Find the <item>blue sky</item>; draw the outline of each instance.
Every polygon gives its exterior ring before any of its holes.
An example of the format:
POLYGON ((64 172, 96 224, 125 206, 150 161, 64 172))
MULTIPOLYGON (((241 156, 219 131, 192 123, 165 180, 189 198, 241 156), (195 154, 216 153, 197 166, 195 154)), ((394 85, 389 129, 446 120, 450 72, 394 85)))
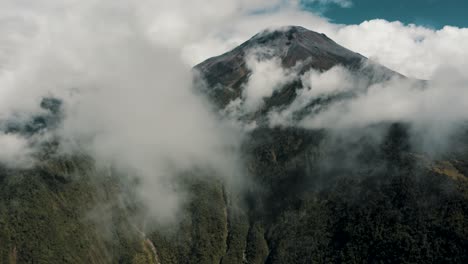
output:
POLYGON ((445 25, 461 27, 468 27, 468 0, 352 0, 352 6, 344 8, 336 4, 328 4, 325 6, 316 3, 321 1, 301 0, 305 8, 320 13, 335 23, 348 24, 358 24, 366 20, 381 18, 390 21, 398 20, 406 24, 412 23, 433 28, 441 28, 445 25))

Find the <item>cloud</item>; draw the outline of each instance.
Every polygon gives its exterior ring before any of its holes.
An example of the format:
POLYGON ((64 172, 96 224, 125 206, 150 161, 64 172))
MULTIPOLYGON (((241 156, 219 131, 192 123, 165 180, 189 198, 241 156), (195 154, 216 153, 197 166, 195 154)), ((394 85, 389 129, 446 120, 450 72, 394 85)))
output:
POLYGON ((426 79, 431 79, 438 69, 449 66, 461 70, 465 69, 467 65, 466 59, 468 56, 468 51, 462 47, 468 45, 468 29, 446 26, 444 28, 437 30, 414 25, 405 25, 400 22, 390 22, 378 19, 376 20, 366 21, 358 25, 341 26, 334 32, 330 32, 329 36, 339 43, 401 73, 415 78, 426 79))
POLYGON ((419 80, 397 77, 371 84, 362 76, 358 76, 341 67, 335 67, 328 71, 321 72, 312 71, 301 76, 303 87, 296 90, 296 99, 284 109, 274 109, 268 113, 270 126, 295 126, 310 129, 328 129, 334 131, 343 131, 362 129, 376 125, 400 122, 410 126, 414 147, 421 151, 433 154, 439 154, 449 150, 450 138, 466 125, 468 121, 466 114, 468 110, 468 76, 454 68, 444 68, 437 71, 431 81, 423 82, 419 80), (320 99, 319 103, 310 109, 311 103, 320 99), (303 110, 309 108, 308 114, 304 115, 303 110))
POLYGON ((300 88, 296 90, 296 97, 292 103, 284 109, 270 111, 268 115, 269 122, 271 126, 291 126, 296 124, 295 115, 308 107, 313 101, 321 98, 325 98, 351 91, 355 89, 359 89, 358 78, 356 77, 342 66, 336 66, 325 72, 320 72, 312 69, 300 76, 301 84, 300 88))
POLYGON ((347 71, 344 67, 340 66, 336 66, 331 69, 323 73, 319 72, 315 70, 311 70, 305 73, 302 77, 302 82, 304 89, 303 88, 305 94, 306 92, 308 97, 317 97, 345 91, 353 88, 353 82, 354 78, 352 74, 347 71))
POLYGON ((251 54, 247 55, 246 60, 247 68, 252 72, 243 90, 242 96, 244 99, 244 109, 248 114, 256 111, 263 106, 264 99, 271 97, 274 92, 283 87, 294 79, 296 74, 293 70, 283 68, 280 59, 275 57, 271 58, 265 60, 263 53, 268 52, 264 50, 251 51, 251 54))
POLYGON ((12 134, 0 134, 0 163, 4 166, 10 168, 29 168, 33 166, 35 162, 33 156, 34 150, 30 145, 27 139, 18 135, 12 134))
MULTIPOLYGON (((152 218, 161 223, 172 223, 178 211, 185 201, 185 192, 176 183, 180 175, 190 173, 192 177, 203 177, 207 175, 218 177, 228 183, 241 180, 236 149, 240 135, 236 129, 221 121, 210 109, 209 103, 195 93, 192 86, 191 67, 181 59, 181 46, 185 40, 196 39, 199 35, 187 36, 173 35, 170 29, 183 30, 182 26, 159 21, 162 16, 148 14, 148 10, 155 10, 170 15, 173 8, 177 19, 185 11, 174 9, 178 6, 171 1, 71 1, 44 1, 42 5, 27 5, 20 2, 6 4, 0 13, 5 21, 20 21, 4 28, 0 37, 4 66, 0 74, 2 109, 2 120, 8 120, 17 114, 34 115, 42 111, 39 106, 41 98, 51 96, 63 100, 63 119, 59 129, 47 132, 60 140, 62 152, 84 151, 96 159, 98 167, 110 167, 138 183, 135 192, 152 218), (26 28, 23 35, 15 32, 18 28, 26 28), (156 27, 160 24, 167 28, 156 27)), ((9 165, 28 157, 27 141, 18 136, 8 135, 0 137, 0 145, 5 147, 0 159, 9 165)), ((208 17, 206 21, 217 21, 215 11, 208 8, 199 15, 208 17)), ((200 33, 205 29, 199 24, 200 33)))
MULTIPOLYGON (((396 77, 384 82, 373 84, 368 87, 353 87, 352 91, 359 91, 351 98, 347 100, 341 100, 316 115, 309 116, 302 121, 302 125, 309 127, 332 127, 336 128, 353 126, 357 127, 384 122, 409 122, 417 124, 434 124, 438 123, 448 127, 453 123, 461 121, 467 121, 464 113, 468 110, 467 104, 468 100, 468 78, 455 70, 448 68, 437 73, 431 81, 423 83, 421 81, 396 77)), ((337 75, 336 79, 344 78, 337 75)))

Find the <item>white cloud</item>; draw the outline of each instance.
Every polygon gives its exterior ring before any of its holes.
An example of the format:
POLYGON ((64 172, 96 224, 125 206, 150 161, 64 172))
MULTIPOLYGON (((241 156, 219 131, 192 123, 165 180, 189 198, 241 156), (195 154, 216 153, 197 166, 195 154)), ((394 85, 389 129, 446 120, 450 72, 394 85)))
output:
POLYGON ((231 24, 223 25, 208 33, 205 38, 184 45, 183 54, 185 60, 193 64, 200 62, 206 58, 220 54, 240 44, 256 33, 266 28, 277 27, 288 25, 299 25, 315 31, 324 33, 339 44, 372 59, 377 62, 403 74, 411 77, 429 80, 437 69, 449 66, 461 70, 466 69, 467 65, 468 50, 463 48, 468 45, 468 29, 448 26, 438 30, 414 25, 406 25, 399 22, 391 22, 379 19, 366 21, 358 25, 344 25, 332 24, 325 19, 310 13, 298 10, 295 5, 289 5, 276 12, 261 14, 254 16, 247 16, 233 19, 231 24))
POLYGON ((34 165, 33 153, 33 149, 29 145, 29 143, 27 139, 17 135, 13 134, 0 134, 0 161, 1 165, 11 168, 28 168, 34 165))
POLYGON ((468 76, 452 68, 446 68, 435 73, 432 81, 423 84, 419 81, 401 78, 397 77, 381 83, 374 84, 368 87, 356 86, 351 90, 358 91, 352 98, 336 101, 312 115, 307 116, 298 123, 289 123, 289 125, 297 125, 309 129, 326 128, 340 131, 349 128, 358 129, 381 123, 403 122, 409 124, 412 129, 412 136, 416 147, 431 154, 444 152, 449 145, 447 143, 452 135, 464 124, 468 121, 466 114, 468 110, 468 76))
POLYGON ((314 70, 311 70, 305 73, 302 77, 302 82, 304 89, 304 93, 307 93, 307 96, 312 98, 327 95, 352 89, 354 82, 354 78, 352 74, 342 66, 336 66, 331 69, 322 73, 314 70))
POLYGON ((242 96, 244 99, 243 108, 248 114, 256 111, 263 106, 264 99, 271 97, 273 93, 279 89, 284 87, 287 83, 292 81, 296 76, 293 70, 283 68, 281 64, 281 60, 278 58, 263 59, 256 51, 246 57, 247 68, 252 72, 243 90, 242 96))
POLYGON ((336 66, 325 72, 320 72, 315 70, 311 70, 300 76, 302 87, 296 90, 296 98, 286 109, 274 110, 269 113, 269 121, 271 126, 291 126, 296 124, 297 120, 294 120, 294 115, 308 106, 312 101, 320 98, 324 98, 342 93, 347 91, 351 91, 359 88, 358 79, 342 66, 336 66))
POLYGON ((384 65, 406 75, 417 78, 428 79, 432 78, 433 74, 441 67, 451 66, 461 70, 467 67, 468 50, 464 48, 468 45, 468 29, 447 26, 438 30, 431 29, 420 26, 410 25, 405 25, 399 22, 390 22, 383 20, 373 20, 364 22, 359 25, 342 26, 334 32, 329 35, 339 43, 349 48, 375 60, 384 65))
MULTIPOLYGON (((85 150, 96 158, 98 166, 111 166, 139 182, 137 193, 144 202, 149 214, 159 221, 166 223, 172 222, 184 198, 184 192, 174 187, 177 176, 194 168, 206 168, 206 174, 222 177, 226 181, 240 180, 236 153, 238 133, 223 123, 213 114, 204 99, 196 95, 192 89, 191 67, 181 60, 181 43, 199 36, 172 35, 170 28, 184 30, 178 25, 164 24, 167 28, 154 35, 154 28, 160 16, 153 17, 148 11, 167 12, 178 6, 171 1, 68 1, 44 1, 43 5, 17 3, 1 4, 0 19, 20 21, 19 26, 0 28, 0 54, 7 54, 3 60, 6 67, 0 74, 2 119, 8 119, 12 113, 36 113, 40 111, 39 107, 40 97, 55 96, 64 100, 64 121, 57 135, 61 140, 63 151, 85 150), (16 28, 32 28, 17 38, 16 28), (169 44, 168 38, 176 42, 169 44), (6 46, 15 52, 8 52, 6 46)), ((5 147, 0 159, 11 165, 21 157, 29 157, 23 151, 26 145, 19 137, 10 136, 0 139, 0 145, 5 147)), ((207 15, 207 21, 216 20, 207 8, 200 16, 207 15)), ((199 26, 200 33, 205 29, 196 23, 190 26, 199 26)), ((183 14, 174 9, 176 17, 183 14)))

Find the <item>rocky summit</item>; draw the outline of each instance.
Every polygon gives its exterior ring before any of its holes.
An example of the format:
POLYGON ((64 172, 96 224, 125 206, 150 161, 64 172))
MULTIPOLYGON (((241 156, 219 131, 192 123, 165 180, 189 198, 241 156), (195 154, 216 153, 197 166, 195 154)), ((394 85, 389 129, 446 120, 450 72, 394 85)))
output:
MULTIPOLYGON (((337 65, 344 66, 352 72, 373 82, 379 82, 395 76, 403 77, 402 75, 383 66, 370 61, 362 55, 349 50, 341 46, 323 34, 317 33, 298 26, 291 26, 276 30, 267 30, 259 33, 235 49, 222 55, 207 60, 194 67, 199 71, 210 88, 209 94, 215 102, 222 107, 226 106, 230 101, 240 96, 242 92, 242 87, 248 79, 251 72, 247 66, 246 61, 247 55, 253 51, 263 50, 265 57, 280 58, 282 67, 289 68, 298 65, 297 71, 302 73, 312 69, 319 71, 326 71, 337 65)), ((274 96, 272 102, 277 98, 290 98, 298 85, 292 85, 274 96)))

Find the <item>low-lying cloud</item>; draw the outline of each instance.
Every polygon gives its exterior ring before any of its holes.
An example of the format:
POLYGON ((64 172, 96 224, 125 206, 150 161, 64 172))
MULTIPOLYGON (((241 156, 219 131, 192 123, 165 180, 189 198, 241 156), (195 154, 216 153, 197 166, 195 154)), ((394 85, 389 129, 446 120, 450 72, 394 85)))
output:
MULTIPOLYGON (((268 124, 272 127, 299 127, 307 129, 355 130, 381 124, 403 123, 411 125, 412 135, 418 144, 419 151, 436 152, 447 151, 447 143, 452 135, 468 121, 466 114, 468 110, 468 77, 455 68, 442 68, 433 74, 433 79, 429 81, 408 78, 397 75, 389 79, 384 79, 375 83, 369 81, 366 76, 349 70, 341 66, 335 66, 329 70, 322 72, 313 69, 301 75, 296 72, 297 79, 301 81, 296 90, 295 99, 287 106, 275 107, 268 112, 268 124)), ((277 85, 290 80, 286 79, 276 81, 277 85)), ((376 66, 375 71, 381 70, 376 66)), ((263 87, 258 84, 257 88, 263 87)))
MULTIPOLYGON (((233 128, 218 119, 205 99, 195 94, 192 85, 191 67, 182 61, 180 46, 154 40, 154 25, 146 15, 149 7, 172 6, 168 1, 158 2, 144 1, 137 3, 130 1, 46 1, 41 6, 11 3, 1 14, 3 19, 22 22, 17 25, 13 21, 12 29, 32 28, 19 37, 12 33, 4 36, 6 45, 16 51, 5 56, 0 76, 2 99, 2 121, 13 119, 16 113, 32 116, 43 112, 39 105, 43 97, 59 98, 63 103, 61 121, 57 129, 42 132, 59 141, 61 153, 84 151, 96 159, 98 167, 110 167, 138 183, 136 191, 138 198, 144 202, 145 209, 154 220, 163 223, 171 223, 184 202, 185 194, 177 184, 178 176, 194 169, 203 169, 203 174, 218 177, 230 183, 240 179, 236 150, 240 134, 233 128)), ((14 165, 29 157, 28 139, 10 134, 5 130, 0 137, 1 152, 0 161, 14 165)), ((161 40, 174 36, 158 33, 161 40)))
POLYGON ((25 138, 15 134, 0 134, 0 164, 8 168, 31 168, 34 164, 34 158, 33 160, 34 149, 30 146, 30 142, 25 138))

